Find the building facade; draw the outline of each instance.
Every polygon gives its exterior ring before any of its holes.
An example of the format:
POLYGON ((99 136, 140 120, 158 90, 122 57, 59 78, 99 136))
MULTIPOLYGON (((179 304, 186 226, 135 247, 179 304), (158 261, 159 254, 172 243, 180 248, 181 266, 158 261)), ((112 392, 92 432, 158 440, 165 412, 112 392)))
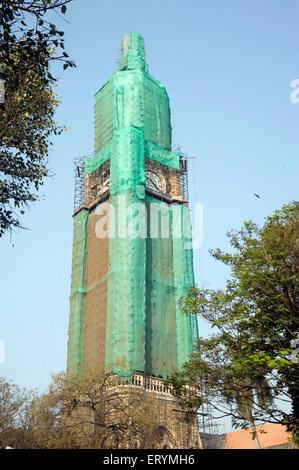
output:
MULTIPOLYGON (((156 393, 174 406, 171 396, 163 391, 163 383, 173 370, 179 369, 188 358, 198 337, 197 320, 194 315, 182 315, 178 299, 187 294, 194 281, 192 243, 186 187, 186 159, 172 149, 169 99, 165 88, 149 75, 145 57, 143 38, 137 33, 129 33, 124 38, 117 72, 95 93, 95 146, 94 155, 76 163, 76 184, 72 270, 67 369, 71 375, 95 370, 118 375, 126 381, 136 385, 141 375, 144 384, 154 380, 160 383, 159 389, 148 390, 156 393)), ((183 445, 175 440, 171 447, 183 445)), ((192 441, 191 447, 197 445, 195 437, 192 441)), ((197 437, 194 420, 194 432, 197 437)))

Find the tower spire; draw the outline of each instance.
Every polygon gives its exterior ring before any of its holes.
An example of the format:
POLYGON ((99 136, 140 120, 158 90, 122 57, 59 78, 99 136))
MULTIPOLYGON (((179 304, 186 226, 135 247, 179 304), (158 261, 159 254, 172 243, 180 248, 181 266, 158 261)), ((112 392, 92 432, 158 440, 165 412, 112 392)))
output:
POLYGON ((118 70, 134 70, 138 69, 148 72, 148 67, 145 61, 145 50, 144 39, 139 33, 135 32, 131 32, 126 34, 122 42, 122 58, 118 62, 118 70))

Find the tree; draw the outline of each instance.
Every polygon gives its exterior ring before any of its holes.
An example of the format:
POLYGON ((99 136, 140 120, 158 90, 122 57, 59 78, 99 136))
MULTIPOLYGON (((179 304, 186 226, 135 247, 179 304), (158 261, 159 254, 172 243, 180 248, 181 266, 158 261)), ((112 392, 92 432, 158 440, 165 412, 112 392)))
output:
POLYGON ((136 390, 116 376, 94 373, 86 374, 84 379, 80 376, 72 376, 62 373, 55 376, 47 392, 35 400, 32 407, 32 425, 36 447, 45 448, 154 448, 159 440, 159 428, 157 412, 155 408, 155 399, 150 397, 142 390, 136 390))
POLYGON ((59 11, 65 15, 66 5, 72 0, 39 0, 33 1, 19 0, 15 2, 10 0, 1 0, 0 5, 0 80, 5 83, 5 99, 0 101, 0 237, 7 231, 22 227, 20 219, 29 203, 39 199, 38 190, 48 174, 47 163, 51 135, 61 133, 65 128, 58 125, 54 120, 54 113, 59 102, 53 90, 56 79, 51 75, 50 64, 54 61, 62 61, 64 69, 75 66, 64 50, 64 33, 46 19, 49 11, 59 11))
POLYGON ((40 395, 33 391, 28 392, 4 378, 0 378, 0 448, 31 449, 57 448, 74 449, 88 448, 101 449, 134 448, 160 448, 167 432, 165 428, 159 421, 159 407, 156 395, 145 391, 142 387, 138 388, 126 383, 116 375, 97 373, 85 373, 84 378, 79 375, 67 375, 63 372, 54 376, 52 381, 47 391, 40 395))
POLYGON ((216 411, 232 417, 234 426, 241 423, 245 426, 259 422, 274 422, 284 424, 293 435, 293 440, 298 443, 299 427, 299 364, 293 347, 298 337, 298 245, 297 240, 299 203, 292 202, 265 219, 267 220, 261 229, 251 221, 245 223, 240 232, 229 232, 229 238, 234 253, 225 253, 218 249, 211 252, 213 257, 231 267, 231 277, 227 282, 225 291, 219 290, 215 291, 195 288, 191 289, 189 297, 181 300, 182 311, 195 313, 208 320, 217 332, 208 339, 201 338, 189 362, 184 367, 183 371, 172 376, 174 383, 190 383, 201 388, 205 401, 209 401, 216 411), (283 403, 290 403, 291 409, 287 410, 283 403))
POLYGON ((33 392, 21 388, 12 382, 0 376, 0 448, 6 448, 7 446, 25 448, 29 445, 30 447, 30 424, 30 405, 36 394, 33 392))

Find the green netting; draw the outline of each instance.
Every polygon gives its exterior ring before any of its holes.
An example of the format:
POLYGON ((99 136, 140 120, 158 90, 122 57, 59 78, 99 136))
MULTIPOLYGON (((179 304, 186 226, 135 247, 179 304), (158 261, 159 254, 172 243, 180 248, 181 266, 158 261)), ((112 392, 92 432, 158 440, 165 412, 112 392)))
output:
POLYGON ((122 56, 118 63, 118 70, 142 69, 147 72, 148 71, 148 67, 145 61, 145 53, 144 40, 140 34, 135 32, 133 32, 126 35, 122 43, 122 56))
POLYGON ((110 195, 114 195, 120 193, 131 190, 135 192, 137 187, 140 185, 145 185, 145 147, 143 133, 142 129, 140 129, 133 127, 125 127, 117 131, 113 140, 113 157, 110 163, 110 195))
MULTIPOLYGON (((169 151, 158 145, 144 139, 144 143, 145 147, 144 152, 146 158, 149 158, 169 167, 176 169, 180 169, 180 154, 176 152, 169 151)), ((89 174, 96 170, 100 166, 108 160, 111 160, 115 146, 115 140, 117 139, 116 130, 114 134, 109 143, 92 157, 85 158, 85 174, 89 174)), ((144 134, 142 129, 138 129, 142 132, 142 139, 144 134)), ((130 129, 131 127, 126 128, 130 129)))
POLYGON ((86 158, 85 161, 85 174, 89 174, 96 170, 96 169, 104 163, 109 160, 111 160, 112 152, 112 143, 110 142, 101 150, 94 156, 91 158, 86 158))
MULTIPOLYGON (((137 370, 163 377, 168 376, 173 368, 180 367, 187 359, 197 335, 196 317, 183 316, 177 304, 181 296, 186 295, 193 282, 192 250, 188 251, 184 248, 185 236, 175 237, 174 224, 183 225, 183 214, 173 207, 175 215, 170 214, 170 236, 163 238, 162 234, 152 238, 129 236, 118 231, 121 224, 121 218, 126 217, 122 227, 133 227, 138 221, 136 214, 141 213, 153 203, 162 211, 168 209, 168 204, 145 195, 145 159, 149 158, 175 169, 179 169, 179 154, 171 151, 171 131, 169 102, 165 87, 148 75, 144 57, 143 39, 136 33, 130 33, 123 42, 123 56, 119 63, 119 69, 95 95, 95 157, 85 160, 85 173, 90 174, 106 161, 110 159, 110 204, 116 214, 116 238, 110 232, 109 247, 108 296, 105 353, 105 369, 127 377, 137 370)), ((80 370, 84 357, 84 344, 86 269, 87 249, 86 245, 87 211, 83 210, 75 216, 73 264, 73 282, 72 286, 68 369, 73 371, 80 370)))
POLYGON ((94 109, 95 113, 95 154, 108 144, 112 137, 115 126, 115 122, 114 89, 113 82, 111 79, 95 94, 95 105, 94 109))
POLYGON ((113 369, 117 374, 130 375, 135 370, 144 370, 145 303, 145 266, 146 262, 145 239, 128 237, 127 229, 134 221, 134 213, 130 213, 133 204, 142 203, 144 196, 145 173, 144 168, 144 141, 142 129, 131 127, 118 130, 113 141, 113 157, 110 164, 110 201, 116 213, 125 216, 124 223, 119 217, 116 221, 116 238, 110 238, 109 245, 109 262, 110 266, 108 278, 108 297, 106 343, 106 369, 113 369))
POLYGON ((179 299, 187 294, 193 278, 192 251, 184 247, 185 240, 183 224, 185 216, 183 206, 179 205, 170 206, 147 195, 144 201, 130 189, 125 192, 112 196, 111 201, 116 217, 125 217, 125 222, 122 227, 128 228, 131 224, 137 224, 139 217, 145 214, 147 218, 147 237, 139 238, 130 237, 128 231, 118 233, 120 220, 116 219, 116 231, 110 239, 109 247, 108 301, 106 339, 106 355, 105 368, 125 377, 137 370, 166 378, 173 369, 181 367, 187 360, 193 346, 193 342, 197 337, 196 317, 182 314, 178 304, 179 299), (169 217, 168 234, 162 231, 160 213, 169 217), (158 233, 152 232, 154 218, 159 215, 158 233), (181 235, 178 237, 174 229, 175 224, 181 225, 181 235))
POLYGON ((73 245, 72 262, 72 282, 70 298, 70 309, 68 349, 68 360, 67 367, 68 373, 73 374, 77 373, 83 370, 84 366, 85 325, 86 307, 86 274, 87 252, 87 239, 88 217, 88 211, 84 209, 74 215, 73 245))
MULTIPOLYGON (((184 247, 184 296, 188 296, 190 287, 195 286, 194 273, 193 260, 192 237, 192 230, 190 216, 190 211, 188 206, 183 206, 183 218, 185 230, 184 233, 184 241, 183 239, 184 247)), ((190 352, 192 351, 199 337, 198 330, 197 316, 193 314, 189 314, 190 330, 190 352)))
POLYGON ((123 40, 123 56, 119 63, 119 70, 99 90, 95 95, 95 157, 86 160, 85 173, 89 174, 106 161, 111 158, 111 142, 119 129, 127 128, 132 126, 143 130, 143 135, 146 142, 146 156, 173 168, 179 169, 179 154, 171 151, 171 130, 169 100, 165 88, 156 80, 148 75, 146 65, 144 61, 144 40, 138 33, 131 33, 123 40))
MULTIPOLYGON (((145 314, 145 295, 146 291, 145 278, 146 253, 145 239, 129 237, 124 233, 118 233, 118 228, 121 223, 120 219, 117 224, 117 237, 109 239, 109 254, 108 297, 106 337, 106 353, 105 368, 125 377, 130 376, 134 370, 144 371, 145 314)), ((119 212, 125 217, 125 223, 121 226, 128 228, 129 224, 134 223, 134 214, 130 212, 133 203, 139 200, 132 190, 123 195, 113 195, 110 200, 117 214, 119 212)))
POLYGON ((178 368, 182 368, 183 363, 187 361, 188 357, 192 350, 192 340, 190 324, 190 315, 183 315, 180 308, 179 303, 181 297, 187 295, 190 284, 186 285, 186 280, 184 275, 186 251, 184 245, 185 240, 184 233, 186 229, 185 223, 186 223, 184 215, 185 210, 185 206, 182 205, 175 207, 176 220, 174 220, 173 227, 174 234, 173 243, 174 274, 175 294, 176 315, 177 329, 178 368))
POLYGON ((171 234, 172 218, 172 214, 169 210, 169 205, 162 201, 158 201, 154 198, 147 196, 147 207, 148 237, 146 243, 146 285, 147 289, 146 294, 146 341, 145 345, 146 355, 146 365, 145 372, 166 378, 170 372, 178 367, 178 352, 176 337, 177 332, 176 325, 176 306, 174 272, 173 247, 173 239, 171 234))
POLYGON ((146 141, 146 156, 162 164, 170 167, 175 169, 179 169, 180 167, 180 154, 177 152, 172 152, 165 149, 157 145, 152 142, 148 141, 147 143, 146 141))
POLYGON ((171 149, 171 130, 169 100, 166 90, 159 82, 148 75, 146 67, 142 66, 144 59, 144 53, 142 56, 142 47, 135 45, 143 43, 143 39, 136 33, 132 33, 123 40, 126 44, 123 49, 127 55, 121 59, 122 65, 119 71, 112 75, 111 79, 95 94, 95 153, 97 153, 109 143, 115 130, 124 127, 132 126, 144 129, 144 138, 166 149, 171 149))

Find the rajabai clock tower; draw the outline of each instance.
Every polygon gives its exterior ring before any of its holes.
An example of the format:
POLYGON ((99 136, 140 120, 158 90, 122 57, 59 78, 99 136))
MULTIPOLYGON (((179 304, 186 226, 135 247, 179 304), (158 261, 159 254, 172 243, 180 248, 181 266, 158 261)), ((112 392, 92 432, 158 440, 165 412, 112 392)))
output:
MULTIPOLYGON (((178 300, 188 293, 190 286, 194 285, 193 260, 188 204, 186 198, 186 162, 179 152, 172 151, 169 99, 165 87, 148 74, 148 67, 145 61, 144 40, 138 33, 128 33, 122 43, 122 56, 118 63, 118 69, 95 95, 95 142, 94 155, 76 164, 76 187, 74 221, 72 274, 67 367, 69 373, 75 374, 95 370, 118 375, 131 384, 144 387, 154 393, 174 410, 174 406, 163 383, 173 370, 179 369, 188 358, 198 337, 196 316, 181 314, 178 300)), ((185 447, 174 430, 173 442, 166 444, 171 447, 185 447)), ((194 436, 191 446, 196 446, 196 431, 194 426, 194 436)))

